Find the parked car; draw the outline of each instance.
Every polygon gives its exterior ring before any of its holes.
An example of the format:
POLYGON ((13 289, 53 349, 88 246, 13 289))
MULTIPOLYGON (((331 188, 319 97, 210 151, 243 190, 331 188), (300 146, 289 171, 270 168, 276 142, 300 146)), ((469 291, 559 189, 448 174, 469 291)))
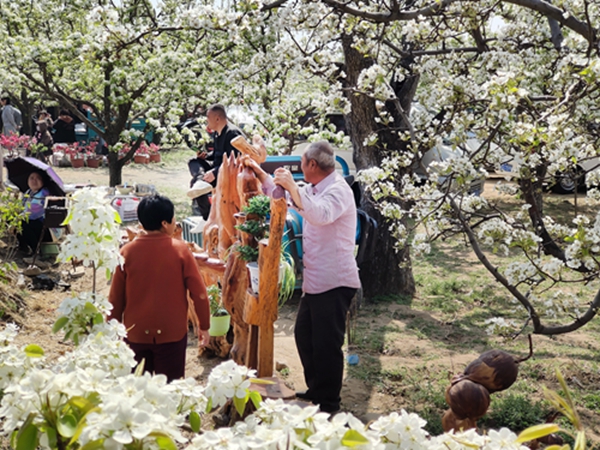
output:
MULTIPOLYGON (((574 193, 576 189, 579 191, 585 190, 585 177, 587 173, 600 167, 600 157, 594 157, 580 160, 574 169, 566 172, 558 172, 544 181, 547 188, 557 194, 561 194, 565 195, 574 193)), ((512 158, 501 165, 502 172, 510 172, 515 178, 518 174, 521 161, 517 158, 512 158)))
MULTIPOLYGON (((415 164, 413 167, 414 174, 424 183, 428 177, 423 168, 427 169, 433 162, 443 162, 465 156, 465 150, 459 147, 454 148, 448 144, 443 144, 434 147, 423 154, 420 165, 415 164)), ((480 195, 483 191, 485 177, 482 175, 481 177, 472 181, 467 192, 474 195, 480 195)), ((441 175, 438 179, 438 183, 443 187, 447 181, 447 177, 441 175)), ((474 142, 470 144, 476 148, 479 146, 474 142)))

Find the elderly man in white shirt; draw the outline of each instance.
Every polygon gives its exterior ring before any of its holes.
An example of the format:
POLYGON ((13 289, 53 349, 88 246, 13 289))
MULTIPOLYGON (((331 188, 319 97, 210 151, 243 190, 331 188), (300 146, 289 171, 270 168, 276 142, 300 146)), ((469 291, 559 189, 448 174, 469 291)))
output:
POLYGON ((270 196, 277 185, 283 187, 289 194, 291 205, 303 218, 303 239, 304 265, 303 296, 300 302, 294 332, 297 347, 304 370, 308 391, 296 393, 298 397, 308 400, 318 405, 322 411, 333 413, 339 411, 340 407, 344 362, 342 347, 344 341, 346 317, 352 299, 360 284, 357 265, 354 256, 357 215, 353 192, 342 176, 335 171, 335 158, 333 149, 328 142, 318 142, 310 145, 303 154, 301 167, 306 181, 311 184, 301 187, 296 184, 290 171, 279 167, 272 178, 262 170, 258 164, 248 159, 246 165, 252 168, 261 182, 263 192, 270 196))

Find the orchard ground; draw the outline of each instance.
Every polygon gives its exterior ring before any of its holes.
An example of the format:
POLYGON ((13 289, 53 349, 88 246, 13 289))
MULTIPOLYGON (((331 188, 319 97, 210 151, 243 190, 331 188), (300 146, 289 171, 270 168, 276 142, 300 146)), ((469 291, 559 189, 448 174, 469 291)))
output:
MULTIPOLYGON (((359 364, 346 367, 342 398, 342 409, 355 415, 365 422, 402 408, 419 414, 428 421, 427 429, 435 435, 441 432, 441 416, 447 407, 443 394, 452 376, 460 372, 483 351, 498 348, 519 357, 528 355, 528 342, 524 334, 512 340, 486 334, 485 320, 498 316, 524 321, 522 312, 484 270, 464 242, 450 240, 433 247, 431 255, 413 261, 418 290, 414 299, 393 296, 368 300, 363 303, 353 328, 351 345, 344 346, 347 354, 358 354, 359 364)), ((488 414, 478 422, 481 429, 507 426, 517 432, 531 425, 544 422, 551 410, 543 400, 542 386, 558 389, 554 369, 559 368, 566 378, 590 437, 600 441, 600 320, 596 318, 581 330, 556 337, 533 336, 534 356, 520 365, 519 378, 509 390, 493 395, 488 414)), ((19 314, 22 329, 18 343, 36 343, 42 346, 50 359, 63 353, 71 347, 50 331, 56 317, 56 308, 69 292, 20 290, 11 285, 10 290, 21 295, 24 301, 19 314)), ((178 220, 191 215, 190 202, 185 195, 190 178, 185 161, 193 154, 187 150, 164 153, 162 163, 145 165, 130 164, 123 169, 123 182, 151 184, 174 201, 178 220)), ((284 365, 277 375, 294 390, 305 390, 301 366, 293 340, 293 326, 297 304, 296 296, 282 308, 275 326, 275 360, 284 365)), ((185 374, 202 382, 220 359, 197 356, 197 339, 190 334, 185 374)), ((55 168, 65 183, 91 183, 99 186, 108 183, 108 169, 87 169, 55 168)), ((573 198, 548 195, 546 207, 563 209, 566 218, 573 215, 573 198)), ((487 180, 483 196, 517 206, 517 200, 494 192, 495 180, 487 180)), ((91 291, 91 269, 83 277, 71 281, 71 291, 91 291)), ((572 288, 576 294, 591 301, 598 287, 596 282, 589 286, 572 288)), ((109 287, 103 278, 99 290, 106 294, 109 287)), ((579 208, 585 208, 579 198, 579 208)))

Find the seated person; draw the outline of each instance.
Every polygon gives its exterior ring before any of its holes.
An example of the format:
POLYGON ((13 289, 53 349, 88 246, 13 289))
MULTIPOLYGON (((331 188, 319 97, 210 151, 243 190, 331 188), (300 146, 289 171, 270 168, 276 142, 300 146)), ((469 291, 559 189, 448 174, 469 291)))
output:
POLYGON ((137 211, 139 220, 145 232, 122 247, 121 254, 125 261, 123 265, 116 267, 111 284, 109 300, 114 307, 107 320, 115 319, 125 325, 128 330, 127 343, 134 352, 137 363, 144 361, 144 370, 151 373, 164 374, 169 381, 184 377, 188 329, 188 306, 192 307, 199 322, 199 346, 206 346, 209 341, 210 316, 208 298, 203 280, 192 254, 185 242, 173 239, 176 228, 173 203, 167 198, 159 195, 152 195, 141 199, 137 211))
MULTIPOLYGON (((43 229, 44 217, 45 213, 44 208, 45 199, 49 194, 49 190, 44 187, 44 176, 43 171, 35 170, 28 176, 28 185, 29 189, 25 193, 23 201, 25 208, 25 212, 28 216, 28 220, 23 221, 21 233, 17 235, 19 243, 19 249, 24 252, 29 253, 35 252, 43 229)), ((46 229, 46 238, 49 238, 49 233, 46 229)))

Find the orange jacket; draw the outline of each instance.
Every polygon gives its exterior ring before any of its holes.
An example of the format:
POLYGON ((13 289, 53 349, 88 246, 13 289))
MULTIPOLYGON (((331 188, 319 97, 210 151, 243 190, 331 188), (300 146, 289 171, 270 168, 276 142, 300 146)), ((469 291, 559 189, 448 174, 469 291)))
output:
POLYGON ((180 341, 188 331, 188 291, 202 330, 208 329, 210 324, 209 304, 205 286, 192 254, 184 242, 175 240, 164 234, 148 234, 139 236, 120 250, 125 260, 123 267, 117 267, 113 277, 109 297, 113 309, 108 319, 116 319, 124 324, 128 330, 128 341, 135 343, 158 344, 180 341))

